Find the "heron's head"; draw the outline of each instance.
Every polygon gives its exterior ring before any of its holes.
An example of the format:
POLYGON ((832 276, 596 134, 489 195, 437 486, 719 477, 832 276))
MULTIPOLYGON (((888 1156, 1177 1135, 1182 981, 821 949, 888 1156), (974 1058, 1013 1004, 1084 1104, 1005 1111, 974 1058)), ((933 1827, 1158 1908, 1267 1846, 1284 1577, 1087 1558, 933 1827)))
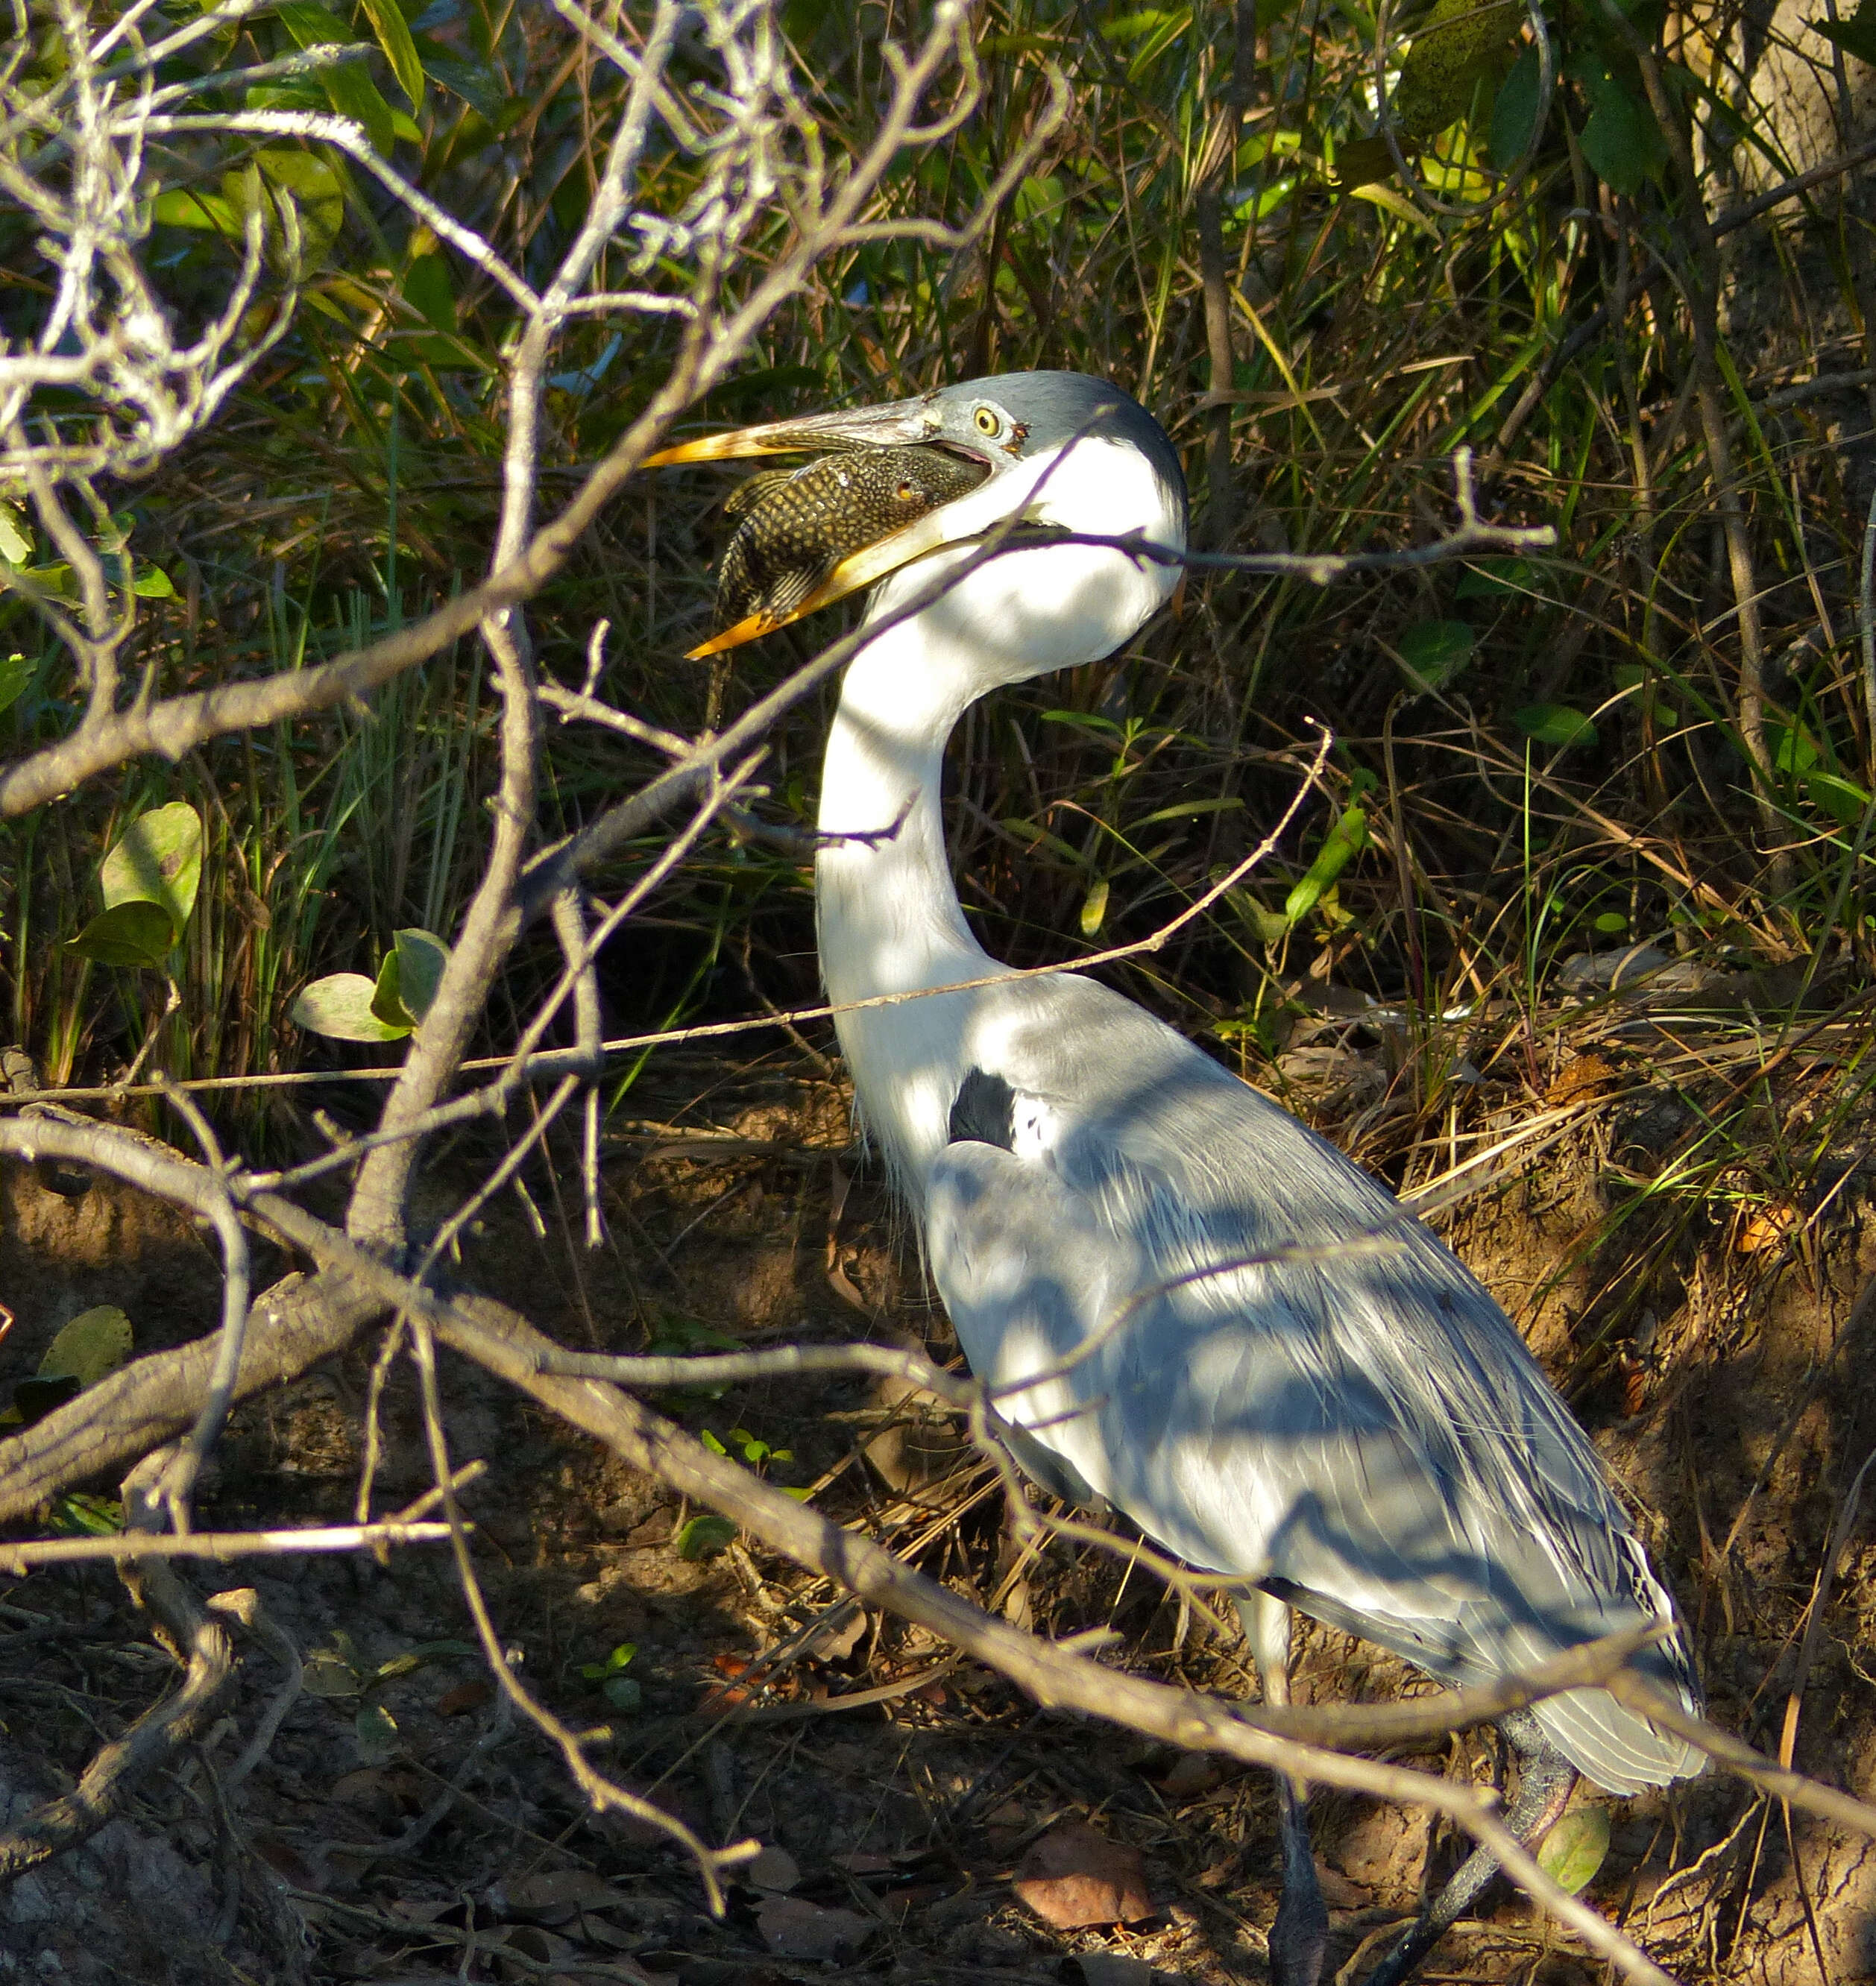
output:
MULTIPOLYGON (((857 513, 851 531, 830 530, 841 552, 784 612, 751 614, 692 652, 700 655, 726 650, 882 581, 872 617, 911 597, 999 530, 1022 527, 998 556, 962 579, 929 612, 950 623, 958 641, 1009 655, 1004 678, 1100 658, 1123 644, 1177 587, 1180 567, 1121 549, 1065 542, 1063 537, 1138 538, 1177 553, 1186 546, 1187 493, 1177 456, 1160 425, 1129 396, 1107 382, 1067 372, 1030 372, 959 384, 876 408, 819 414, 704 437, 662 451, 648 466, 866 449, 937 449, 978 467, 982 476, 965 493, 875 536, 857 513)), ((747 513, 760 519, 760 495, 747 513)))

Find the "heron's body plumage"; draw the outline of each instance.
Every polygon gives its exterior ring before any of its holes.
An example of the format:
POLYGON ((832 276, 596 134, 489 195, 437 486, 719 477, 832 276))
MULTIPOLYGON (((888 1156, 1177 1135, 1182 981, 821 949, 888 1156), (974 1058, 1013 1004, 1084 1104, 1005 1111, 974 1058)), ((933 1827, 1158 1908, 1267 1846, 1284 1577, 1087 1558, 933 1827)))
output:
MULTIPOLYGON (((758 490, 749 529, 780 547, 782 581, 812 565, 810 590, 781 584, 769 607, 786 618, 875 582, 862 646, 845 675, 824 761, 816 884, 822 967, 861 1117, 917 1218, 932 1277, 1022 1464, 1065 1496, 1104 1498, 1167 1551, 1241 1590, 1250 1648, 1271 1702, 1286 1702, 1291 1605, 1381 1645, 1455 1685, 1505 1677, 1583 1642, 1674 1614, 1593 1449, 1497 1304, 1441 1243, 1334 1147, 1133 1002, 1084 977, 1019 975, 988 957, 970 931, 950 874, 940 801, 945 743, 967 707, 996 687, 1113 655, 1173 593, 1187 529, 1184 478, 1167 438, 1144 411, 1105 382, 1032 372, 952 387, 884 408, 774 422, 684 446, 655 460, 705 460, 828 448, 943 451, 982 470, 982 482, 871 544, 854 529, 864 506, 815 520, 807 538, 758 490), (988 557, 968 549, 988 531, 1020 528, 988 557)), ((1633 1792, 1699 1772, 1702 1755, 1596 1688, 1581 1688, 1500 1720, 1522 1764, 1507 1827, 1528 1844, 1561 1814, 1578 1769, 1611 1791, 1633 1792)), ((1269 1937, 1275 1986, 1320 1986, 1330 1937, 1298 1786, 1278 1779, 1285 1893, 1269 1937)), ((1370 1976, 1366 1986, 1401 1986, 1498 1866, 1483 1846, 1452 1877, 1370 1976)), ((1699 1691, 1679 1627, 1640 1661, 1693 1710, 1699 1691)), ((694 652, 716 652, 774 624, 759 613, 694 652)), ((806 471, 789 490, 827 500, 846 486, 806 471)))
MULTIPOLYGON (((1170 586, 1166 573, 1106 549, 1067 544, 996 560, 926 612, 884 629, 850 668, 827 749, 817 888, 823 976, 836 1004, 962 988, 836 1015, 861 1116, 921 1220, 928 1264, 975 1373, 1001 1390, 1001 1412, 1168 1551, 1224 1579, 1254 1583, 1457 1684, 1515 1672, 1571 1645, 1672 1613, 1589 1444, 1497 1304, 1442 1244, 1335 1148, 1123 995, 1075 975, 1022 978, 988 957, 969 931, 950 876, 939 800, 944 742, 963 709, 989 688, 1036 673, 1038 628, 1067 631, 1041 668, 1097 658, 1124 641, 1170 586)), ((1599 1785, 1626 1792, 1699 1770, 1700 1755, 1595 1689, 1551 1698, 1535 1712, 1557 1746, 1599 1785)), ((1138 524, 1151 478, 1136 463, 1129 488, 1089 471, 1083 443, 1042 487, 1052 518, 1087 534, 1127 528, 1094 512, 1089 491, 1138 524)), ((880 586, 869 618, 885 621, 938 564, 927 558, 880 586)), ((1658 1678, 1698 1701, 1678 1642, 1652 1658, 1658 1678)), ((1183 507, 1164 498, 1150 537, 1183 543, 1183 507)))

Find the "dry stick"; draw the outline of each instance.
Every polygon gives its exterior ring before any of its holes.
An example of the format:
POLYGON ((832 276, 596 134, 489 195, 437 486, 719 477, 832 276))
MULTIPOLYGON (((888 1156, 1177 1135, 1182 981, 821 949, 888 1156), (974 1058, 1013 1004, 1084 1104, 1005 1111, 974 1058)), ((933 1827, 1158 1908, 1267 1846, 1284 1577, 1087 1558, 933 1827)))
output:
MULTIPOLYGON (((178 1446, 164 1488, 173 1530, 180 1535, 190 1528, 190 1498, 200 1473, 225 1422, 241 1358, 252 1291, 250 1256, 245 1234, 226 1187, 216 1197, 209 1216, 224 1253, 222 1320, 208 1392, 194 1423, 178 1446)), ((197 1138, 213 1173, 219 1180, 227 1170, 214 1129, 191 1099, 173 1092, 164 1080, 166 1097, 197 1138)))
POLYGON ((618 1786, 596 1769, 584 1756, 581 1736, 554 1714, 520 1683, 497 1634, 468 1548, 468 1529, 454 1498, 453 1473, 443 1425, 432 1330, 428 1319, 419 1313, 410 1317, 413 1358, 418 1372, 426 1436, 436 1483, 444 1503, 459 1581, 488 1663, 504 1696, 555 1744, 571 1776, 598 1813, 616 1810, 664 1831, 692 1855, 714 1915, 724 1914, 722 1873, 754 1858, 761 1844, 753 1838, 712 1850, 685 1823, 645 1798, 618 1786))
MULTIPOLYGON (((232 1651, 226 1628, 209 1617, 166 1565, 153 1561, 123 1570, 125 1583, 170 1641, 186 1672, 180 1688, 138 1719, 123 1737, 103 1746, 92 1759, 72 1792, 42 1805, 0 1838, 0 1880, 5 1880, 89 1837, 114 1816, 138 1778, 194 1736, 232 1671, 232 1651)), ((162 1513, 157 1488, 170 1458, 161 1450, 139 1463, 123 1485, 126 1521, 140 1528, 153 1528, 162 1513)))
MULTIPOLYGON (((310 1253, 378 1294, 379 1309, 396 1306, 429 1321, 444 1342, 545 1404, 642 1469, 726 1513, 786 1555, 956 1641, 1039 1698, 1125 1723, 1191 1749, 1220 1750, 1244 1761, 1388 1797, 1436 1807, 1499 1854, 1510 1874, 1633 1976, 1660 1983, 1665 1978, 1595 1914, 1562 1896, 1509 1833, 1467 1791, 1422 1776, 1288 1742, 1251 1720, 1163 1685, 1077 1664, 1073 1658, 989 1617, 871 1543, 809 1511, 608 1385, 542 1375, 537 1364, 560 1348, 504 1308, 483 1298, 450 1301, 422 1289, 293 1203, 259 1195, 256 1210, 310 1253)), ((1748 1747, 1683 1711, 1673 1698, 1629 1672, 1617 1671, 1601 1685, 1731 1769, 1800 1806, 1876 1836, 1876 1809, 1768 1762, 1748 1747)), ((47 1123, 38 1128, 48 1156, 69 1158, 119 1173, 186 1207, 204 1204, 211 1190, 199 1167, 180 1159, 165 1162, 109 1127, 47 1123)), ((19 1148, 19 1123, 0 1119, 0 1152, 19 1148)))
POLYGON ((1219 1751, 1240 1760, 1385 1798, 1434 1807, 1472 1833, 1541 1906, 1565 1922, 1631 1979, 1669 1986, 1668 1977, 1614 1927, 1556 1885, 1474 1792, 1450 1782, 1278 1739, 1220 1705, 1178 1689, 1102 1668, 989 1616, 874 1544, 808 1510, 615 1389, 590 1382, 560 1381, 530 1372, 527 1353, 540 1335, 497 1304, 476 1299, 454 1304, 435 1326, 443 1341, 541 1402, 647 1473, 722 1511, 790 1559, 834 1577, 856 1594, 932 1630, 1010 1678, 1045 1705, 1077 1710, 1191 1749, 1219 1751))
POLYGON ((219 1776, 223 1792, 231 1792, 249 1776, 266 1755, 283 1720, 302 1691, 305 1671, 297 1647, 264 1607, 258 1593, 251 1587, 212 1595, 207 1604, 212 1611, 232 1614, 274 1653, 283 1668, 282 1681, 258 1720, 249 1739, 234 1763, 219 1776))
MULTIPOLYGON (((585 530, 690 401, 718 383, 816 262, 847 240, 901 146, 923 140, 916 123, 917 103, 954 50, 965 11, 958 0, 941 0, 925 43, 896 69, 894 94, 868 148, 826 204, 729 316, 685 344, 669 376, 635 421, 587 474, 567 507, 480 585, 385 639, 319 666, 126 709, 0 771, 0 819, 24 813, 131 758, 153 752, 173 760, 214 736, 307 715, 366 695, 395 675, 426 660, 502 609, 531 597, 558 571, 585 530)), ((1066 84, 1052 70, 1052 103, 982 202, 953 236, 972 238, 1031 167, 1068 111, 1066 84)), ((353 140, 356 127, 328 118, 320 126, 336 123, 353 140)))
POLYGON ((81 1563, 140 1564, 157 1560, 191 1559, 223 1564, 247 1557, 372 1551, 385 1546, 445 1542, 451 1534, 447 1523, 386 1521, 372 1523, 230 1533, 190 1533, 167 1536, 131 1535, 0 1542, 0 1569, 19 1576, 34 1567, 81 1563))

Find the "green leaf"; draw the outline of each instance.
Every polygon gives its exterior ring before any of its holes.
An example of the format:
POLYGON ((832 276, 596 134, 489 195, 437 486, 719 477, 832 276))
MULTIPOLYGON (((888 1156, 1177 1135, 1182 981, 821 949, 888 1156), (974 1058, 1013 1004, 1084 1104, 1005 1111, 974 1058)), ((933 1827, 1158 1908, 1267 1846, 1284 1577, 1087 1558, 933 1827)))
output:
POLYGON ((66 1493, 53 1499, 52 1529, 65 1535, 112 1536, 120 1534, 125 1527, 120 1500, 87 1493, 66 1493))
POLYGON ((1420 689, 1430 692, 1443 687, 1467 665, 1477 643, 1474 630, 1467 623, 1457 621, 1443 620, 1419 622, 1403 630, 1398 638, 1398 651, 1410 677, 1420 689))
MULTIPOLYGON (((318 72, 319 82, 335 111, 362 124, 374 148, 387 157, 395 147, 396 133, 392 111, 359 59, 333 63, 318 72)), ((299 49, 355 42, 358 38, 349 25, 312 0, 280 0, 274 10, 299 49)))
POLYGON ((640 1710, 642 1702, 642 1688, 638 1681, 628 1676, 616 1674, 607 1678, 602 1686, 602 1693, 610 1707, 621 1712, 632 1713, 640 1710))
POLYGON ((1843 826, 1857 826, 1871 804, 1871 796, 1854 784, 1837 776, 1827 773, 1812 773, 1806 780, 1806 793, 1812 803, 1843 826))
POLYGON ((729 1520, 712 1513, 692 1517, 679 1530, 675 1541, 679 1557, 694 1562, 719 1553, 735 1540, 738 1527, 729 1520))
POLYGON ((1818 19, 1810 23, 1815 32, 1864 64, 1876 66, 1876 18, 1865 20, 1861 7, 1857 18, 1849 22, 1818 19))
POLYGON ((484 135, 485 143, 500 124, 504 112, 505 93, 500 77, 484 63, 465 59, 426 37, 422 44, 422 60, 428 78, 459 99, 479 115, 490 130, 484 135))
POLYGON ((1469 564, 1454 589, 1454 597, 1461 601, 1508 596, 1527 597, 1538 588, 1537 570, 1527 560, 1515 557, 1483 557, 1469 564))
POLYGON ((1580 139, 1585 159, 1612 190, 1628 197, 1638 194, 1648 180, 1659 177, 1669 157, 1665 143, 1649 103, 1611 76, 1591 72, 1582 79, 1592 107, 1580 139))
POLYGON ((311 152, 285 147, 268 147, 256 153, 254 160, 269 183, 287 190, 305 203, 342 202, 345 189, 338 173, 326 160, 311 152))
POLYGON ((15 1388, 12 1406, 5 1418, 6 1426, 32 1425, 76 1397, 83 1390, 79 1381, 70 1375, 59 1375, 47 1378, 36 1377, 21 1381, 15 1388))
POLYGON ((1365 810, 1358 804, 1346 810, 1329 834, 1308 871, 1291 890, 1286 900, 1285 914, 1288 923, 1293 926, 1315 907, 1367 840, 1367 821, 1365 810))
MULTIPOLYGON (((1333 182, 1345 192, 1379 183, 1393 176, 1398 170, 1385 136, 1378 136, 1344 143, 1336 149, 1333 170, 1333 182)), ((1410 138, 1403 137, 1400 144, 1403 157, 1412 157, 1417 149, 1410 138)))
POLYGON ((18 506, 0 501, 0 559, 14 566, 23 566, 31 560, 33 548, 32 539, 18 506))
POLYGON ((1629 921, 1624 914, 1615 912, 1606 912, 1598 915, 1592 921, 1592 927, 1600 936, 1618 936, 1627 930, 1629 921))
POLYGON ((318 1648, 306 1657, 302 1670, 302 1687, 307 1694, 319 1698, 332 1698, 358 1695, 363 1685, 354 1664, 338 1648, 318 1648))
POLYGON ((319 79, 335 112, 362 125, 374 150, 387 160, 395 150, 397 133, 392 110, 360 62, 356 60, 336 64, 319 72, 319 79))
POLYGON ((719 1456, 726 1457, 729 1452, 726 1446, 712 1431, 706 1428, 700 1431, 699 1437, 700 1442, 710 1452, 719 1456))
POLYGON ((22 653, 15 652, 0 658, 0 712, 3 712, 22 695, 35 675, 35 664, 22 653))
POLYGON ((1431 137, 1447 129, 1468 111, 1477 84, 1522 25, 1524 12, 1517 0, 1436 0, 1431 12, 1414 34, 1393 94, 1391 107, 1399 128, 1415 137, 1431 137))
POLYGON ((1523 157, 1532 142, 1540 109, 1541 62, 1534 44, 1523 49, 1496 93, 1490 116, 1487 150, 1491 163, 1501 171, 1509 172, 1523 157))
POLYGON ((363 7, 396 79, 414 109, 422 109, 424 93, 423 71, 409 28, 395 0, 362 0, 363 7))
POLYGON ((56 1335, 40 1362, 37 1375, 42 1378, 66 1376, 76 1380, 81 1389, 92 1385, 123 1365, 132 1350, 132 1327, 126 1313, 115 1305, 95 1306, 70 1320, 56 1335))
POLYGON ((136 570, 133 582, 133 591, 140 598, 168 598, 174 596, 175 588, 169 577, 159 567, 146 564, 136 570))
POLYGON ((419 927, 406 927, 394 933, 399 1001, 413 1025, 419 1024, 429 1012, 449 958, 449 948, 440 938, 419 927))
POLYGON ((1591 1880, 1602 1864, 1610 1845, 1611 1826, 1607 1809, 1599 1805, 1585 1805, 1567 1812, 1551 1829, 1537 1852, 1538 1866, 1568 1894, 1576 1895, 1591 1880))
POLYGON ((349 25, 315 0, 278 0, 271 11, 287 29, 295 44, 300 49, 328 43, 349 44, 359 39, 349 25))
POLYGON ((1766 726, 1767 739, 1771 746, 1773 766, 1787 775, 1800 776, 1809 773, 1819 761, 1820 752, 1817 742, 1803 727, 1772 724, 1766 726))
POLYGON ((214 231, 238 240, 243 235, 244 226, 240 212, 231 201, 218 194, 193 190, 173 190, 157 194, 152 205, 153 220, 162 224, 214 231))
POLYGON ((1098 935, 1105 918, 1110 897, 1110 882, 1106 877, 1096 879, 1090 888, 1079 913, 1079 927, 1083 937, 1091 941, 1098 935))
POLYGON ((116 905, 95 917, 68 944, 70 951, 101 964, 130 968, 160 968, 175 943, 177 935, 169 913, 160 904, 133 899, 116 905))
POLYGON ((366 1766, 379 1766, 389 1762, 402 1749, 401 1737, 393 1717, 382 1705, 373 1703, 362 1707, 355 1717, 354 1728, 358 1753, 366 1766))
POLYGON ((294 1002, 288 1017, 299 1027, 333 1038, 366 1042, 384 1042, 402 1038, 413 1030, 407 1025, 385 1023, 373 1010, 377 988, 372 980, 356 973, 342 973, 327 976, 305 987, 294 1002))
POLYGON ((1571 707, 1550 703, 1526 705, 1512 713, 1512 722, 1537 742, 1560 747, 1581 742, 1594 746, 1597 735, 1593 723, 1585 714, 1571 707))
POLYGON ((403 296, 431 326, 440 332, 454 334, 457 327, 456 303, 446 258, 437 253, 415 257, 405 274, 402 285, 403 296))
POLYGON ((167 914, 178 937, 186 927, 194 909, 200 886, 204 839, 200 819, 188 802, 176 801, 140 815, 126 830, 100 866, 99 877, 106 908, 139 901, 160 905, 167 914))

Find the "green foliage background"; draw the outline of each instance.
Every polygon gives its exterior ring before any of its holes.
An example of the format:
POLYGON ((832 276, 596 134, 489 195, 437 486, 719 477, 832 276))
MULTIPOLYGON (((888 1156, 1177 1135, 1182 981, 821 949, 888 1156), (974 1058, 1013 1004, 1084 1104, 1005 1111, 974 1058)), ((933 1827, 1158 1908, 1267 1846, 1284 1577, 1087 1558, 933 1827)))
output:
MULTIPOLYGON (((992 948, 1025 961, 1147 932, 1252 843, 1289 789, 1267 758, 1321 717, 1338 732, 1326 799, 1229 911, 1133 977, 1139 995, 1258 1065, 1284 1042, 1298 991, 1343 985, 1411 1015, 1400 1113, 1372 1156, 1384 1160, 1453 1108, 1460 1062, 1506 1057, 1534 1089, 1548 1080, 1555 968, 1567 955, 1649 938, 1725 967, 1794 967, 1806 991, 1866 975, 1871 742, 1855 607, 1864 493, 1815 402, 1767 412, 1768 380, 1722 334, 1723 270, 1709 231, 1747 153, 1783 164, 1727 62, 1723 18, 1572 0, 1540 15, 1456 0, 1378 19, 1352 0, 1240 12, 1002 0, 974 16, 983 100, 950 136, 898 169, 881 211, 961 219, 1042 116, 1051 63, 1071 82, 1070 113, 988 235, 973 248, 867 244, 831 259, 735 380, 695 411, 699 426, 766 418, 1020 366, 1069 366, 1113 377, 1160 414, 1184 455, 1201 537, 1239 548, 1352 551, 1423 540, 1449 517, 1453 452, 1475 451, 1490 513, 1558 528, 1558 553, 1333 587, 1212 576, 1127 655, 973 712, 959 741, 953 833, 968 895, 992 948), (1770 671, 1743 661, 1702 392, 1716 378, 1770 671), (1229 335, 1228 372, 1207 322, 1207 270, 1229 335)), ((153 153, 150 256, 184 312, 223 297, 246 215, 302 239, 308 274, 292 326, 211 433, 149 481, 113 492, 143 597, 133 661, 163 693, 319 660, 405 622, 480 572, 495 516, 507 304, 470 264, 318 143, 203 143, 153 153)), ((483 858, 494 709, 468 644, 350 712, 125 773, 2 829, 0 1021, 58 1082, 121 1068, 160 1008, 147 977, 81 958, 66 943, 99 909, 97 861, 138 813, 184 799, 204 822, 203 881, 158 1059, 177 1075, 295 1068, 336 1053, 287 1019, 298 989, 324 972, 376 970, 401 928, 448 934, 483 858)), ((537 271, 583 217, 620 78, 545 12, 494 0, 364 0, 352 12, 285 0, 190 55, 204 72, 335 41, 357 54, 250 101, 354 115, 427 194, 537 271)), ((677 732, 716 723, 833 631, 824 619, 709 667, 677 661, 706 623, 722 480, 705 471, 636 483, 532 614, 541 668, 575 684, 603 619, 608 697, 677 732)), ((795 860, 722 838, 697 854, 607 961, 615 1029, 813 997, 809 886, 795 860)), ((618 434, 669 369, 676 329, 644 317, 581 326, 555 356, 544 501, 618 434)), ((1738 254, 1777 254, 1801 308, 1862 342, 1861 207, 1831 183, 1733 237, 1738 254)), ((794 0, 779 15, 809 75, 830 152, 864 143, 882 99, 884 10, 794 0)), ((0 597, 0 741, 25 752, 76 721, 68 665, 26 598, 0 597)), ((544 831, 572 826, 651 769, 620 739, 570 726, 550 733, 544 831)), ((810 820, 820 712, 807 709, 776 742, 767 813, 810 820)), ((0 214, 6 328, 29 332, 49 289, 26 217, 0 214)), ((14 507, 0 555, 56 589, 61 568, 14 507)), ((551 963, 524 954, 496 1035, 551 963)), ((655 164, 669 211, 695 167, 675 153, 655 164)), ((59 72, 57 26, 37 14, 36 74, 59 72)))

